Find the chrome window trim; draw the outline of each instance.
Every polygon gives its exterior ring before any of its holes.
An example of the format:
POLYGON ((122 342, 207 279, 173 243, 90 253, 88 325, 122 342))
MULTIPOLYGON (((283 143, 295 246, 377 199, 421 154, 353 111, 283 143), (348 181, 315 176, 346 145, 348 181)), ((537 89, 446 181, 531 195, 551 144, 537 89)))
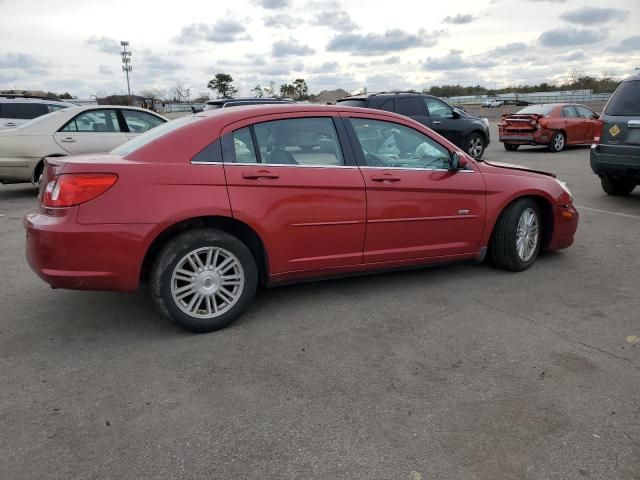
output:
MULTIPOLYGON (((361 166, 339 165, 312 165, 290 164, 249 163, 235 163, 213 162, 196 162, 194 161, 190 164, 199 165, 216 165, 254 167, 258 168, 263 167, 291 167, 314 168, 333 168, 356 169, 370 169, 393 170, 423 171, 432 172, 452 172, 448 169, 435 169, 421 168, 399 167, 361 166)), ((458 170, 455 173, 475 173, 475 170, 472 169, 458 170)))

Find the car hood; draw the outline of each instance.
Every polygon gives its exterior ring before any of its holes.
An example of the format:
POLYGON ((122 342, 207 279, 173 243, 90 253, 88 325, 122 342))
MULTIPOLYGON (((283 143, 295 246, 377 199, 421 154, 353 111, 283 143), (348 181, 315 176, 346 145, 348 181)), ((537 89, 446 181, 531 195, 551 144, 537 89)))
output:
POLYGON ((499 162, 492 162, 494 161, 489 162, 485 160, 484 163, 490 166, 500 168, 515 170, 539 174, 551 177, 556 178, 555 174, 548 172, 534 169, 521 165, 499 162))

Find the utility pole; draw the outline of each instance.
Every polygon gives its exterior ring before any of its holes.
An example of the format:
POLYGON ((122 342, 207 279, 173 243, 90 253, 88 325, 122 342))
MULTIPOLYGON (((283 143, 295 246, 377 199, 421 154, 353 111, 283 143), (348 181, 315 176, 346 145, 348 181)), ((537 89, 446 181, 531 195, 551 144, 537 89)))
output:
POLYGON ((129 102, 131 103, 131 94, 129 76, 129 72, 132 71, 132 66, 130 65, 131 59, 131 51, 128 51, 127 48, 129 45, 129 41, 121 41, 120 43, 123 49, 121 53, 122 63, 122 69, 126 74, 128 94, 129 98, 129 102))

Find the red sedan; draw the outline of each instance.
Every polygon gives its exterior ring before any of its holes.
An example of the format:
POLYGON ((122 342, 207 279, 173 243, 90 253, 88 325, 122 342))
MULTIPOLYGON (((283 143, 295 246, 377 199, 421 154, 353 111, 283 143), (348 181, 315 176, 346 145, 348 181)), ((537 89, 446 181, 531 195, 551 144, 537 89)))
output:
POLYGON ((39 211, 25 216, 27 258, 34 271, 54 288, 135 291, 142 281, 150 281, 152 298, 160 311, 186 329, 201 332, 224 328, 248 307, 258 287, 308 279, 462 260, 482 261, 488 253, 496 266, 517 272, 531 266, 541 249, 552 250, 571 246, 579 219, 566 186, 551 175, 521 167, 476 161, 439 135, 409 118, 382 111, 355 108, 302 105, 273 105, 224 109, 181 118, 154 129, 114 150, 111 154, 48 159, 41 187, 39 211))
POLYGON ((593 143, 595 133, 598 122, 598 114, 583 105, 571 104, 543 104, 527 106, 515 114, 505 114, 498 124, 499 130, 499 138, 507 151, 516 151, 520 145, 546 145, 550 152, 560 152, 568 145, 589 145, 593 143))

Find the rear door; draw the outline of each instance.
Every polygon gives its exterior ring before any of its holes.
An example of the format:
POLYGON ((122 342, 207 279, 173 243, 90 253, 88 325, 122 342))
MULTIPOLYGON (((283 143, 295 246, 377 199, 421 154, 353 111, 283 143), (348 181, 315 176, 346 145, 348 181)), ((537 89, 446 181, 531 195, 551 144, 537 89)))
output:
POLYGON ((365 229, 366 203, 364 181, 356 165, 342 124, 331 115, 314 113, 312 118, 304 113, 261 116, 259 122, 252 118, 226 127, 222 133, 224 164, 233 216, 252 226, 264 240, 269 254, 269 269, 272 274, 309 270, 338 269, 361 264, 365 229))
POLYGON ((396 100, 396 113, 409 117, 428 127, 433 126, 423 98, 419 96, 406 96, 400 95, 396 100))
POLYGON ((607 104, 601 118, 604 122, 600 144, 600 148, 603 153, 616 155, 637 156, 640 160, 640 80, 623 82, 607 104))
POLYGON ((128 140, 126 133, 121 128, 116 109, 95 109, 81 112, 69 121, 54 134, 54 139, 59 146, 71 154, 102 153, 110 151, 128 140))
POLYGON ((448 149, 426 134, 396 120, 353 113, 343 113, 358 162, 361 166, 367 191, 367 225, 364 258, 365 263, 392 262, 464 255, 477 252, 484 227, 486 186, 483 178, 470 161, 468 170, 453 172, 449 170, 450 154, 448 149))

